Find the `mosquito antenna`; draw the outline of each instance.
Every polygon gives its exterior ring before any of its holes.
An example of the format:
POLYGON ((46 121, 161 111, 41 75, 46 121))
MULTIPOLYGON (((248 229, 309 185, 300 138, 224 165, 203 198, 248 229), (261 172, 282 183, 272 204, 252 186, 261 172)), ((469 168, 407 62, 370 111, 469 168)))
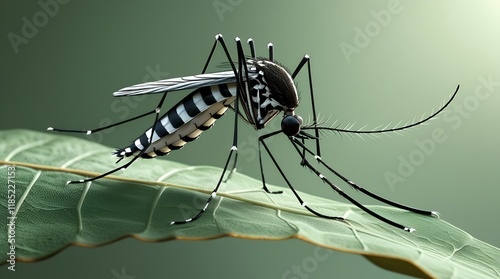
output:
POLYGON ((361 134, 374 134, 390 132, 395 132, 407 129, 424 123, 434 118, 445 109, 446 109, 456 96, 459 90, 459 84, 455 91, 450 98, 440 109, 433 113, 431 115, 416 122, 412 120, 412 123, 403 126, 391 128, 387 128, 388 126, 387 124, 383 129, 365 130, 359 129, 355 130, 351 130, 353 125, 348 125, 341 128, 332 126, 328 127, 310 126, 300 128, 303 130, 312 130, 327 131, 331 131, 340 133, 361 134))

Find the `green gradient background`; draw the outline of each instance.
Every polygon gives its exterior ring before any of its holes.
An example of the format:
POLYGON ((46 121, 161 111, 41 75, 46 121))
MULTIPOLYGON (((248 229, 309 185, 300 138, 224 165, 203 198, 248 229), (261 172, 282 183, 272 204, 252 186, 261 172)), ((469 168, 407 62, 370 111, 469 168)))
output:
MULTIPOLYGON (((23 128, 43 131, 47 126, 88 129, 97 126, 104 119, 118 121, 151 109, 158 101, 158 95, 143 100, 117 101, 110 94, 117 89, 140 82, 156 67, 174 77, 200 73, 216 33, 222 33, 234 52, 233 37, 254 38, 259 54, 264 55, 268 41, 274 42, 276 59, 293 70, 305 52, 311 55, 318 112, 344 123, 354 122, 371 127, 403 119, 410 120, 437 108, 460 83, 461 90, 453 106, 472 101, 480 75, 500 82, 500 1, 400 1, 402 11, 391 19, 359 54, 353 54, 349 63, 339 47, 342 42, 354 44, 355 27, 363 28, 375 19, 370 12, 385 9, 390 1, 222 1, 214 2, 237 4, 219 17, 211 1, 71 1, 60 8, 27 44, 21 44, 17 55, 6 36, 10 31, 20 35, 24 16, 32 22, 33 15, 42 9, 35 1, 2 1, 0 21, 2 67, 0 129, 23 128)), ((323 157, 351 179, 391 199, 420 207, 439 211, 444 219, 492 245, 500 246, 499 203, 500 134, 497 127, 500 114, 500 86, 496 86, 488 99, 479 101, 476 109, 461 117, 451 109, 448 115, 404 134, 353 140, 332 135, 323 141, 323 157), (396 173, 401 156, 407 158, 416 149, 415 140, 428 139, 435 128, 443 129, 447 138, 402 182, 390 187, 383 174, 388 171, 396 173), (451 117, 460 118, 462 123, 450 121, 451 117)), ((16 273, 9 272, 6 265, 0 267, 1 278, 114 278, 111 270, 125 271, 136 278, 281 278, 285 272, 314 254, 314 246, 298 240, 276 241, 255 241, 225 238, 211 241, 175 241, 153 244, 127 239, 99 248, 70 247, 52 258, 38 263, 18 264, 16 273)), ((189 164, 222 166, 231 143, 233 117, 224 117, 199 140, 164 158, 189 164)), ((313 272, 305 274, 310 278, 406 278, 401 275, 382 270, 358 256, 335 252, 313 272)), ((298 188, 313 194, 339 198, 306 171, 297 166, 298 158, 289 157, 290 147, 280 138, 270 143, 298 188)), ((240 172, 255 177, 259 176, 255 147, 257 133, 242 123, 240 138, 240 172)), ((123 147, 148 126, 148 120, 128 125, 94 139, 110 146, 123 147)), ((303 93, 299 113, 306 119, 310 114, 306 75, 302 74, 297 81, 303 93)), ((277 173, 268 172, 270 183, 284 185, 277 173)), ((180 93, 168 99, 168 106, 181 97, 180 93)), ((353 193, 366 204, 373 202, 353 193)), ((216 62, 224 61, 219 54, 216 62)))

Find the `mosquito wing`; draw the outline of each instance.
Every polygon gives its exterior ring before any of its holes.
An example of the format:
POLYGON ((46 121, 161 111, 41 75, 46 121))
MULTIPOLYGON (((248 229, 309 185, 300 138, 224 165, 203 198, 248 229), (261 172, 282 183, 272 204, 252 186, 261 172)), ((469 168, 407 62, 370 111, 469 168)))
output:
MULTIPOLYGON (((167 79, 139 84, 123 88, 112 94, 115 96, 129 96, 149 94, 164 93, 168 91, 174 91, 204 87, 221 84, 236 82, 236 78, 233 71, 223 71, 225 72, 210 73, 184 77, 167 79)), ((249 76, 249 80, 255 77, 249 76)))

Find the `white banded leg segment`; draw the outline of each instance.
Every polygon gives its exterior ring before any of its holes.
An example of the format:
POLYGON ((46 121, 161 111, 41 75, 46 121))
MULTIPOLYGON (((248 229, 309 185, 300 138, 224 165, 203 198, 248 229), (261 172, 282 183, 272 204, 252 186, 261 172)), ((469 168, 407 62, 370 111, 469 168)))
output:
POLYGON ((211 196, 209 200, 205 205, 202 210, 204 212, 206 211, 209 205, 211 199, 215 198, 216 196, 216 192, 212 192, 211 196))
MULTIPOLYGON (((321 159, 317 161, 327 169, 354 189, 372 198, 392 206, 413 212, 419 214, 435 217, 439 217, 439 214, 433 211, 424 210, 408 206, 394 202, 378 195, 358 185, 353 181, 348 179, 322 160, 321 159)), ((316 159, 320 157, 312 152, 312 151, 299 141, 294 139, 293 143, 298 145, 303 150, 304 150, 316 159)), ((341 191, 341 189, 335 186, 336 187, 335 191, 341 191)))
MULTIPOLYGON (((284 173, 283 171, 277 162, 276 159, 272 153, 264 140, 269 137, 276 135, 281 134, 281 131, 276 131, 259 137, 259 141, 262 145, 271 159, 274 165, 286 183, 289 188, 292 192, 300 204, 302 206, 315 215, 322 218, 334 220, 343 221, 344 218, 336 216, 332 216, 321 213, 313 209, 305 203, 300 196, 284 173)), ((262 163, 261 165, 261 172, 263 183, 265 183, 263 174, 262 163)), ((259 159, 260 157, 260 145, 259 147, 259 159)), ((318 174, 320 173, 315 173, 318 174)))
MULTIPOLYGON (((410 232, 414 231, 414 229, 409 228, 393 221, 382 216, 366 207, 353 198, 343 191, 319 172, 318 170, 305 159, 302 160, 303 165, 313 172, 332 188, 336 192, 341 196, 350 202, 370 215, 386 223, 403 230, 410 232)), ((298 141, 292 141, 291 141, 299 155, 303 155, 301 153, 304 149, 312 154, 313 153, 298 141)))
POLYGON ((191 222, 197 219, 204 213, 205 213, 209 206, 211 201, 217 196, 217 193, 215 189, 211 194, 206 203, 199 213, 195 216, 191 218, 187 219, 183 221, 174 221, 170 222, 170 226, 171 225, 183 224, 191 222))
POLYGON ((212 192, 205 205, 198 213, 197 215, 192 218, 182 221, 175 221, 171 222, 171 225, 180 224, 181 224, 193 221, 197 219, 207 210, 210 203, 216 196, 219 188, 222 182, 226 172, 228 170, 228 166, 231 160, 232 156, 235 151, 236 150, 231 150, 228 156, 222 172, 220 177, 216 186, 212 192))
MULTIPOLYGON (((144 149, 138 153, 128 162, 122 165, 107 172, 91 178, 75 181, 70 181, 70 183, 81 183, 88 182, 100 179, 121 170, 125 169, 132 164, 139 158, 143 155, 144 149)), ((156 107, 156 109, 151 112, 146 113, 123 121, 117 124, 113 124, 100 129, 104 129, 131 121, 148 115, 152 113, 156 112, 155 117, 153 124, 157 123, 159 119, 158 117, 158 113, 168 93, 164 93, 160 101, 156 107)), ((119 161, 123 158, 118 155, 123 154, 124 149, 120 149, 115 151, 114 155, 116 155, 121 159, 117 160, 119 161)), ((151 130, 148 137, 149 141, 145 146, 151 146, 151 140, 152 135, 151 130)), ((148 134, 144 134, 145 138, 148 134)), ((140 143, 143 144, 145 143, 140 143)))
MULTIPOLYGON (((204 131, 210 128, 218 118, 222 116, 227 109, 227 107, 233 103, 236 98, 237 86, 236 82, 231 84, 220 85, 217 87, 213 86, 208 89, 204 87, 196 93, 192 93, 192 98, 181 102, 184 110, 176 110, 177 115, 184 123, 188 123, 186 114, 193 118, 189 123, 193 124, 188 131, 183 131, 181 127, 178 131, 179 138, 187 142, 194 140, 204 131), (218 107, 215 113, 209 110, 210 107, 218 107), (217 101, 223 106, 213 106, 217 101), (198 116, 205 114, 204 116, 198 116), (209 116, 207 120, 207 115, 209 116), (196 115, 196 120, 194 119, 196 115)), ((183 221, 174 221, 170 223, 172 225, 190 222, 200 217, 207 209, 211 200, 215 198, 223 177, 227 168, 228 163, 232 155, 232 150, 229 154, 225 167, 217 184, 202 210, 194 217, 183 221)), ((235 76, 237 75, 237 71, 225 44, 224 40, 221 34, 215 36, 215 42, 204 67, 201 73, 205 73, 216 47, 218 43, 220 43, 228 59, 235 76)))

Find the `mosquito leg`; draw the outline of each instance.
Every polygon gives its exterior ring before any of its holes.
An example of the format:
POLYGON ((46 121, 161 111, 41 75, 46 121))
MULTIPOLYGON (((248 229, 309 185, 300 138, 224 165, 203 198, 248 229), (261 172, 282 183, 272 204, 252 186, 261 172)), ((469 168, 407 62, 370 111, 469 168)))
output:
POLYGON ((292 191, 295 196, 299 202, 301 206, 302 206, 315 215, 323 218, 341 221, 346 220, 342 217, 339 217, 326 215, 318 212, 310 207, 305 203, 297 192, 292 185, 284 173, 264 141, 261 141, 262 147, 263 145, 267 153, 270 157, 276 167, 288 186, 292 191))
POLYGON ((263 186, 263 190, 271 194, 280 194, 284 192, 282 191, 270 191, 267 186, 265 180, 264 170, 263 167, 261 151, 261 145, 265 139, 266 139, 275 135, 283 133, 281 132, 283 131, 280 130, 273 132, 263 135, 258 138, 259 143, 258 147, 259 163, 261 175, 261 179, 263 186))
POLYGON ((373 193, 358 185, 354 182, 348 179, 323 161, 321 157, 315 154, 302 143, 294 139, 293 142, 300 146, 301 149, 306 151, 318 161, 322 165, 342 180, 353 188, 372 198, 395 207, 407 210, 416 213, 430 216, 439 217, 439 213, 432 211, 424 210, 415 208, 400 204, 382 197, 373 193))
POLYGON ((235 150, 234 148, 231 148, 223 170, 219 180, 216 187, 215 188, 212 192, 207 201, 204 207, 193 217, 185 220, 177 221, 173 221, 169 224, 171 225, 175 225, 187 223, 191 222, 199 218, 207 209, 210 203, 216 196, 219 188, 223 181, 223 179, 224 175, 228 168, 229 163, 233 154, 235 150))
POLYGON ((237 151, 236 141, 237 137, 237 130, 235 127, 233 135, 233 144, 231 148, 227 159, 220 177, 216 186, 213 190, 207 201, 205 205, 194 217, 184 220, 177 221, 173 221, 169 224, 171 225, 175 225, 188 223, 193 221, 199 218, 207 209, 210 203, 216 196, 222 182, 225 181, 230 178, 230 177, 232 173, 232 169, 230 172, 227 179, 225 180, 224 181, 224 176, 227 171, 228 171, 228 167, 232 157, 233 153, 234 153, 236 157, 237 151))
POLYGON ((272 43, 270 43, 272 42, 268 43, 267 47, 268 47, 269 56, 269 60, 274 62, 274 47, 272 43))
MULTIPOLYGON (((234 152, 234 160, 232 160, 232 163, 230 169, 229 167, 229 171, 228 175, 224 181, 225 182, 227 182, 232 176, 235 171, 236 173, 237 166, 238 152, 237 143, 236 138, 237 140, 237 124, 235 124, 233 128, 233 144, 231 148, 231 152, 235 151, 234 152)), ((237 115, 239 114, 235 113, 236 118, 239 116, 237 115)), ((226 169, 224 169, 223 174, 225 173, 226 169)), ((235 123, 237 123, 236 121, 235 119, 235 123)))
MULTIPOLYGON (((248 79, 248 75, 245 58, 244 52, 242 46, 241 41, 237 36, 235 39, 237 47, 238 59, 238 70, 236 74, 238 86, 237 88, 237 92, 234 104, 234 109, 235 113, 233 133, 233 143, 232 148, 235 152, 234 160, 231 165, 230 171, 225 181, 225 182, 229 180, 234 172, 236 171, 238 155, 237 140, 238 132, 238 121, 240 112, 239 111, 239 99, 245 90, 250 90, 248 87, 246 89, 243 83, 244 78, 248 79)), ((247 87, 250 84, 247 81, 247 87)))
MULTIPOLYGON (((207 209, 210 203, 216 196, 221 184, 224 180, 225 173, 230 170, 226 181, 228 180, 233 172, 236 168, 237 150, 238 121, 239 111, 239 97, 241 94, 241 90, 244 90, 242 83, 242 67, 244 67, 243 63, 241 61, 245 62, 245 58, 239 37, 235 39, 237 45, 238 53, 238 64, 239 70, 237 71, 228 51, 221 34, 216 35, 216 41, 213 47, 206 65, 205 64, 204 72, 210 60, 216 45, 218 41, 222 46, 230 63, 233 70, 235 74, 238 86, 237 88, 237 92, 234 104, 235 116, 233 132, 233 143, 224 167, 219 180, 216 186, 213 190, 204 207, 193 217, 185 220, 177 221, 173 221, 170 223, 171 225, 182 224, 186 223, 191 222, 199 218, 207 209), (234 154, 235 156, 234 162, 231 169, 229 169, 229 165, 234 154)), ((245 71, 246 73, 246 64, 245 66, 245 71)))
POLYGON ((303 164, 317 175, 320 179, 326 183, 334 190, 340 195, 364 211, 376 218, 384 222, 393 226, 404 230, 410 232, 414 231, 414 228, 409 228, 384 217, 367 208, 361 204, 344 192, 330 181, 315 168, 306 160, 304 159, 303 164))
POLYGON ((154 132, 154 128, 159 118, 159 113, 166 97, 167 93, 164 93, 159 103, 153 112, 154 114, 155 112, 155 120, 153 125, 151 128, 151 133, 149 137, 149 141, 148 146, 146 146, 136 155, 128 162, 125 164, 100 175, 91 178, 71 181, 68 181, 67 184, 79 183, 83 183, 96 180, 104 177, 110 174, 117 172, 117 171, 125 169, 137 160, 145 151, 151 144, 154 132))
POLYGON ((231 67, 236 76, 237 74, 236 69, 228 50, 222 35, 218 33, 215 37, 215 41, 211 50, 208 58, 206 62, 202 71, 203 75, 206 71, 214 53, 217 46, 219 44, 222 46, 226 56, 228 59, 231 67))
MULTIPOLYGON (((310 56, 306 54, 302 59, 301 61, 292 74, 292 78, 294 79, 301 70, 306 63, 307 63, 308 78, 310 95, 311 97, 311 102, 313 118, 313 122, 312 126, 314 127, 318 124, 315 104, 315 100, 313 90, 313 86, 311 68, 310 56)), ((319 156, 321 155, 319 139, 319 132, 316 128, 315 130, 315 134, 316 148, 316 152, 319 156)))
MULTIPOLYGON (((369 209, 351 197, 341 189, 334 184, 329 180, 321 173, 317 169, 311 165, 307 159, 303 158, 302 165, 306 167, 317 175, 320 179, 331 187, 335 191, 344 198, 364 211, 370 215, 386 223, 398 228, 412 233, 415 229, 407 227, 395 222, 380 215, 369 209)), ((300 145, 300 142, 295 140, 291 140, 291 142, 299 154, 301 153, 300 148, 296 145, 300 145)), ((301 148, 306 148, 302 144, 301 148)))
POLYGON ((47 128, 48 131, 66 132, 77 133, 82 133, 88 135, 104 130, 121 125, 152 114, 156 112, 156 109, 150 111, 145 113, 125 120, 115 123, 102 127, 89 130, 74 130, 62 129, 50 127, 47 128))
POLYGON ((247 41, 248 44, 251 52, 251 57, 254 59, 256 59, 256 53, 253 39, 249 38, 247 41))

